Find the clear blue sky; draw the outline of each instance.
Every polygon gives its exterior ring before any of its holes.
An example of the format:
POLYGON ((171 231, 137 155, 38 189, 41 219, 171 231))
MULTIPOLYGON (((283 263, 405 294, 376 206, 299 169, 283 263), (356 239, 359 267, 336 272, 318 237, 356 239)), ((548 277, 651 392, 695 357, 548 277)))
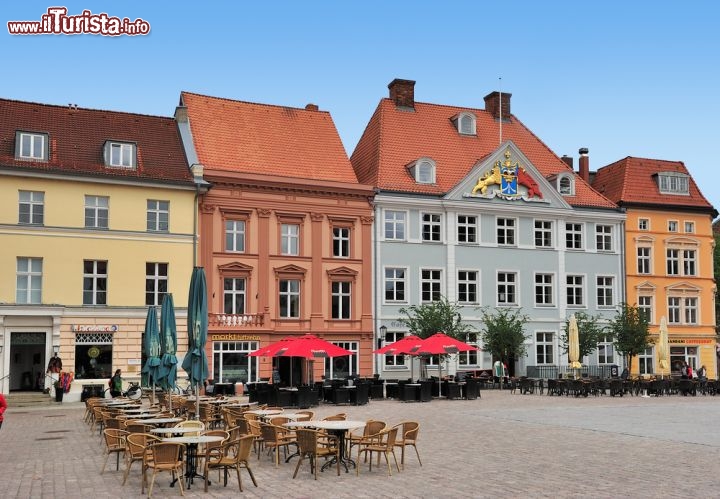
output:
POLYGON ((4 98, 171 116, 182 90, 241 100, 299 107, 311 102, 331 112, 348 154, 352 152, 380 98, 387 96, 387 84, 396 77, 417 80, 415 91, 417 101, 484 108, 483 96, 496 89, 512 93, 512 112, 559 155, 567 154, 577 158, 579 147, 589 147, 591 170, 628 156, 684 161, 710 203, 720 210, 718 143, 720 44, 717 2, 621 1, 405 1, 215 1, 211 2, 99 1, 41 2, 28 0, 2 3, 0 94, 4 98), (38 21, 50 6, 65 5, 70 14, 80 14, 84 9, 113 16, 145 19, 151 26, 150 35, 114 38, 91 35, 10 36, 5 23, 16 20, 38 21))

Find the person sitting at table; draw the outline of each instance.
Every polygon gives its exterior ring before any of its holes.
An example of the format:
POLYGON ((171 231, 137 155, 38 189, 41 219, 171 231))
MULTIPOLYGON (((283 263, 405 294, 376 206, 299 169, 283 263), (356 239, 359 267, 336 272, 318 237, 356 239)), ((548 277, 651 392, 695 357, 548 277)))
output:
POLYGON ((697 375, 698 380, 702 381, 706 381, 707 379, 707 373, 705 365, 702 365, 697 371, 696 375, 697 375))

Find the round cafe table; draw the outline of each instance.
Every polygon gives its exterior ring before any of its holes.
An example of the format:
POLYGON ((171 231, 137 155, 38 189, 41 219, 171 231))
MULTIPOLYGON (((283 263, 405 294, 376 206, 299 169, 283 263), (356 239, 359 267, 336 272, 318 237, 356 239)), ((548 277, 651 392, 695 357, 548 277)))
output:
MULTIPOLYGON (((186 445, 186 472, 185 476, 186 482, 186 488, 190 489, 195 477, 204 478, 204 476, 197 473, 197 453, 198 445, 204 443, 220 442, 224 440, 222 436, 213 436, 201 435, 199 436, 184 436, 163 438, 162 441, 167 442, 181 443, 186 445)), ((199 431, 196 427, 194 430, 199 431)))
MULTIPOLYGON (((348 431, 366 427, 366 421, 355 420, 333 421, 321 421, 302 421, 285 423, 284 426, 291 428, 305 427, 306 428, 323 429, 327 431, 338 438, 340 458, 340 464, 345 468, 346 474, 348 471, 348 467, 355 467, 356 463, 350 456, 346 455, 345 446, 345 436, 348 431)), ((333 459, 329 460, 322 466, 321 471, 332 466, 337 462, 334 456, 333 459)))
POLYGON ((165 434, 179 436, 184 436, 183 434, 192 432, 197 433, 203 431, 198 428, 188 427, 168 427, 164 428, 154 428, 150 430, 151 433, 156 434, 165 434))

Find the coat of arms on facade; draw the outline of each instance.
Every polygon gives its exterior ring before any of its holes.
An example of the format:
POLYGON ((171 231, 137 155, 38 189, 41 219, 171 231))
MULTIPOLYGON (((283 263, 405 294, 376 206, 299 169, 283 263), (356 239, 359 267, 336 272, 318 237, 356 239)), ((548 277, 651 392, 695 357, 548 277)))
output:
POLYGON ((540 190, 538 185, 535 181, 517 161, 513 162, 511 159, 511 154, 508 148, 504 154, 506 160, 502 161, 496 161, 492 168, 482 176, 472 190, 472 194, 480 193, 483 197, 500 197, 511 200, 519 199, 544 198, 540 190), (526 192, 522 193, 519 186, 525 187, 526 192), (489 192, 488 189, 491 186, 498 186, 489 192))

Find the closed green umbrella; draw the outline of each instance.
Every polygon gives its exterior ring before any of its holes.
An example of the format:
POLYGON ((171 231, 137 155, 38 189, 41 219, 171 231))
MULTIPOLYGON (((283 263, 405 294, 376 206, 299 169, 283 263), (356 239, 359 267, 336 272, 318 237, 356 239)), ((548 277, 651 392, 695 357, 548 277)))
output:
POLYGON ((177 332, 174 304, 172 294, 166 293, 162 301, 160 328, 161 352, 161 360, 158 372, 158 383, 163 389, 168 390, 175 388, 177 376, 177 359, 176 354, 177 332))
POLYGON ((199 387, 206 379, 208 375, 208 369, 207 358, 204 350, 207 337, 208 320, 207 315, 208 311, 207 304, 207 288, 204 267, 194 267, 191 278, 189 293, 187 318, 188 324, 188 351, 182 362, 182 367, 189 375, 190 383, 196 385, 196 417, 199 417, 199 387))
POLYGON ((158 368, 160 364, 160 339, 157 316, 157 313, 154 306, 149 306, 144 331, 143 349, 146 356, 146 362, 141 371, 148 377, 148 383, 152 384, 154 398, 154 388, 158 375, 158 368))

